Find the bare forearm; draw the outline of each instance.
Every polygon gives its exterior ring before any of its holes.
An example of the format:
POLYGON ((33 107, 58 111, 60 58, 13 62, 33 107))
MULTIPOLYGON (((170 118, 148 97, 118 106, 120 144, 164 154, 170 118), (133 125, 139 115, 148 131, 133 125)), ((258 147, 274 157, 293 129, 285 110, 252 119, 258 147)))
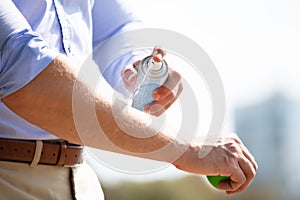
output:
POLYGON ((220 185, 220 189, 225 190, 229 193, 239 192, 245 189, 250 183, 255 175, 257 169, 257 165, 254 159, 247 149, 242 143, 237 136, 230 137, 226 140, 221 140, 212 145, 188 145, 181 144, 166 135, 149 128, 143 120, 139 120, 146 115, 138 111, 118 115, 119 119, 123 120, 125 128, 131 131, 123 131, 116 122, 115 116, 112 111, 113 106, 108 94, 112 94, 112 89, 108 86, 101 87, 99 94, 93 95, 84 84, 77 81, 77 72, 71 70, 71 65, 67 64, 67 59, 59 56, 43 71, 32 81, 23 88, 1 100, 12 110, 28 121, 44 129, 61 138, 71 142, 110 151, 115 152, 172 163, 179 169, 184 171, 198 174, 230 176, 232 181, 224 182, 220 185), (199 158, 199 152, 203 148, 209 148, 209 152, 205 158, 199 158), (76 113, 72 104, 74 100, 74 86, 77 93, 76 100, 81 100, 76 106, 76 113), (85 105, 93 105, 94 115, 87 111, 85 105), (76 123, 76 114, 79 114, 81 121, 76 123))
MULTIPOLYGON (((171 153, 176 150, 178 144, 169 137, 160 133, 154 135, 150 137, 139 138, 128 134, 121 130, 116 123, 112 111, 112 103, 103 95, 95 96, 90 92, 84 84, 77 81, 77 71, 72 71, 68 60, 62 56, 58 56, 53 62, 32 81, 23 88, 1 100, 12 110, 25 119, 59 137, 75 143, 81 144, 106 150, 128 154, 165 161, 169 161, 170 155, 155 152, 167 145, 171 153), (76 126, 72 105, 72 96, 75 83, 83 100, 88 103, 95 103, 96 117, 101 128, 99 131, 98 127, 91 123, 90 116, 85 112, 84 107, 76 109, 82 109, 81 115, 87 115, 84 119, 85 126, 81 132, 76 126)), ((155 132, 141 121, 138 116, 124 116, 135 133, 145 134, 155 132)), ((99 90, 104 89, 106 94, 112 92, 110 86, 99 90)))

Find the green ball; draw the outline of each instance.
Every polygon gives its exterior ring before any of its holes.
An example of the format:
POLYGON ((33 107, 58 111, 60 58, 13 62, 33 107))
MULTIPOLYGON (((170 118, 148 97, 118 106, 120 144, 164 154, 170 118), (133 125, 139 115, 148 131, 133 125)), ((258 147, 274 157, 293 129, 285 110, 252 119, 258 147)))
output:
POLYGON ((219 187, 219 183, 223 181, 230 181, 230 177, 226 176, 222 176, 218 175, 219 176, 207 176, 208 181, 216 188, 218 189, 219 187))

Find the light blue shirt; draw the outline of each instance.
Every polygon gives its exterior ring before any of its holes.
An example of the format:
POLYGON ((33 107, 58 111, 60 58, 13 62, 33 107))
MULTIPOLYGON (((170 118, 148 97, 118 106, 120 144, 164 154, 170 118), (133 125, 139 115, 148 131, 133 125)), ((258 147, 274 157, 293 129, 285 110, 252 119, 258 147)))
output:
MULTIPOLYGON (((60 53, 66 54, 78 64, 82 64, 95 47, 106 39, 122 31, 127 26, 138 21, 123 5, 114 0, 25 0, 21 1, 17 0, 0 0, 0 7, 0 99, 16 91, 26 85, 35 77, 60 53)), ((2 103, 0 101, 0 137, 26 139, 57 139, 55 136, 31 124, 14 113, 2 103)), ((119 78, 121 70, 125 63, 120 62, 106 70, 103 74, 107 81, 114 86, 119 78)))

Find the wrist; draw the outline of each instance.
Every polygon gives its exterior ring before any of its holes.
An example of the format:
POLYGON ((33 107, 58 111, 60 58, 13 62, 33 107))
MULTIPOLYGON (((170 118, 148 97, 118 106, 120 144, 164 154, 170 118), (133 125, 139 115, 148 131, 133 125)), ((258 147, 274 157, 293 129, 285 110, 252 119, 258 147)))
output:
POLYGON ((177 169, 190 173, 205 175, 210 174, 216 170, 211 168, 214 167, 210 164, 212 164, 210 160, 207 156, 203 157, 201 157, 201 151, 205 150, 207 146, 203 145, 192 145, 190 144, 187 148, 186 146, 186 151, 176 160, 172 163, 177 169))
POLYGON ((186 144, 184 148, 185 150, 180 157, 173 162, 172 163, 175 167, 181 170, 187 171, 187 166, 189 166, 194 165, 191 163, 195 162, 196 155, 198 154, 199 148, 200 147, 195 147, 189 144, 186 144))

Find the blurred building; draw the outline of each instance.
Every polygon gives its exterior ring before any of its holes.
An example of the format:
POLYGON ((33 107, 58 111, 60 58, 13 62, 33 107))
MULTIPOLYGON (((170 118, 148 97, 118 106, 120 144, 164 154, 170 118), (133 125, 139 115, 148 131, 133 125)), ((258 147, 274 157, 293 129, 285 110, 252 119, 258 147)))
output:
POLYGON ((255 179, 255 185, 266 186, 273 189, 273 192, 277 194, 278 199, 293 200, 300 199, 300 115, 300 100, 297 102, 289 99, 280 93, 277 93, 264 101, 256 104, 238 108, 235 113, 236 117, 236 131, 254 156, 259 165, 258 175, 255 179))

